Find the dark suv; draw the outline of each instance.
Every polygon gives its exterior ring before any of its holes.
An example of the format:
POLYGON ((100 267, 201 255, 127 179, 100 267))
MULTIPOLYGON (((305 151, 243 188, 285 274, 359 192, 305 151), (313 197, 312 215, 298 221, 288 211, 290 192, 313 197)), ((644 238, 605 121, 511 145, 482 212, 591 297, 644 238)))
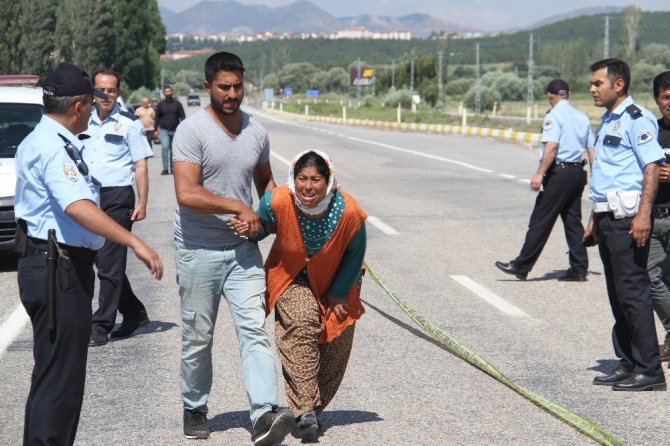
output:
POLYGON ((199 106, 201 105, 200 96, 192 94, 187 96, 187 106, 199 106))

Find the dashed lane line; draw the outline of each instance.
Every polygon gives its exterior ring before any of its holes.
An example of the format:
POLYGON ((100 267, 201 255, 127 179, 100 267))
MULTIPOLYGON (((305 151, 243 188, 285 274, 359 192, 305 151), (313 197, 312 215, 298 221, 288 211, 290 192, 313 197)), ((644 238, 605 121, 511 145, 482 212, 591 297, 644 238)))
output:
POLYGON ((487 289, 466 276, 460 275, 450 275, 451 278, 500 311, 509 316, 523 318, 530 318, 530 316, 522 310, 487 289))

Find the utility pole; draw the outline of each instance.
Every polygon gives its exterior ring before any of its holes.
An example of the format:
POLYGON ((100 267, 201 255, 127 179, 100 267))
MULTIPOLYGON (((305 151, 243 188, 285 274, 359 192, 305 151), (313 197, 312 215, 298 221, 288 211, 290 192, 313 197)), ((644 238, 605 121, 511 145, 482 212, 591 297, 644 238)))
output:
POLYGON ((607 15, 605 18, 605 26, 604 47, 604 58, 609 58, 609 41, 610 17, 607 15))
POLYGON ((442 50, 438 52, 438 94, 437 107, 438 111, 442 112, 444 111, 443 88, 443 61, 444 53, 442 50))
POLYGON ((395 59, 392 59, 392 83, 391 88, 392 90, 395 89, 395 59))
POLYGON ((356 81, 357 85, 357 101, 360 101, 361 97, 361 65, 360 56, 357 60, 357 77, 356 81))
POLYGON ((415 69, 414 68, 414 57, 412 57, 411 60, 411 65, 410 84, 410 89, 413 93, 414 91, 414 73, 415 69))
POLYGON ((534 38, 533 33, 530 33, 530 43, 528 67, 528 76, 527 109, 527 123, 530 123, 531 115, 531 110, 534 102, 533 91, 533 75, 534 67, 533 44, 534 38))
POLYGON ((478 41, 476 44, 476 80, 475 103, 475 112, 477 115, 481 114, 481 91, 480 68, 480 45, 478 41))

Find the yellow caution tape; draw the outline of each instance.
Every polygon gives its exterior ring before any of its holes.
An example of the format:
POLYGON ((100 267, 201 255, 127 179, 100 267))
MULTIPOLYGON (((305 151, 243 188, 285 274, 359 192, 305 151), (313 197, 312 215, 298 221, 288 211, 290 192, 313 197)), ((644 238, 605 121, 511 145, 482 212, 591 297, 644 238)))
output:
POLYGON ((539 407, 600 444, 610 446, 624 446, 623 442, 596 424, 551 401, 546 398, 512 382, 486 360, 463 345, 445 333, 439 328, 428 321, 404 300, 398 296, 384 283, 370 266, 366 262, 365 267, 370 276, 409 317, 452 353, 500 382, 516 392, 539 407))

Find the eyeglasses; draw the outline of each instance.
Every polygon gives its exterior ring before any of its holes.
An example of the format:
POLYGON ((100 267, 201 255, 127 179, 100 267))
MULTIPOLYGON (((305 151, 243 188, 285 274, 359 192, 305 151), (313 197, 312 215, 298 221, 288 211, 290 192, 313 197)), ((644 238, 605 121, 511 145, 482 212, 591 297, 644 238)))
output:
POLYGON ((97 90, 102 92, 108 95, 117 95, 119 92, 120 91, 116 88, 96 88, 97 90))
MULTIPOLYGON (((66 142, 65 149, 69 156, 75 163, 80 173, 84 176, 89 176, 89 169, 87 165, 83 159, 80 152, 71 142, 66 142)), ((94 185, 95 185, 99 188, 103 186, 96 178, 91 175, 90 178, 94 185)))

